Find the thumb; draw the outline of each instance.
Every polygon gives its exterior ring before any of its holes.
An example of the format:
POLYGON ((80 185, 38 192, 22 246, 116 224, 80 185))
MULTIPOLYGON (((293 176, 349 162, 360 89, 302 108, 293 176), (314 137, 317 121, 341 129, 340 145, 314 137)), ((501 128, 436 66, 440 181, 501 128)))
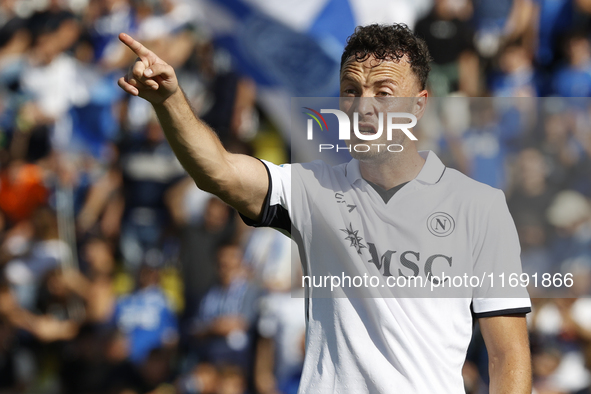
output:
POLYGON ((164 79, 169 79, 175 76, 173 68, 167 64, 154 64, 144 70, 144 76, 149 78, 153 78, 159 76, 164 79))

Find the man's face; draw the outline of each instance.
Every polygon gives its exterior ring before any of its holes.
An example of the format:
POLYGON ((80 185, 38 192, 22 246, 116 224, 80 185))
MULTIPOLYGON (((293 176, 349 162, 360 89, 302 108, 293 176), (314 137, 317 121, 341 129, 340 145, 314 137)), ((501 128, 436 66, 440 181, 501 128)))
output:
POLYGON ((232 245, 221 247, 217 253, 218 263, 218 272, 220 283, 224 286, 228 286, 242 271, 242 253, 239 247, 232 245))
MULTIPOLYGON (((409 112, 418 117, 416 105, 417 97, 427 97, 427 92, 421 89, 418 78, 411 69, 410 65, 405 57, 399 61, 391 60, 377 60, 373 55, 362 62, 356 61, 354 57, 349 58, 343 65, 341 72, 340 91, 340 109, 349 115, 351 126, 351 139, 346 142, 354 147, 358 144, 370 145, 371 149, 364 153, 351 148, 351 155, 359 160, 372 160, 383 159, 395 153, 387 152, 386 146, 394 144, 405 146, 409 143, 408 137, 399 129, 393 131, 391 140, 387 140, 387 130, 386 125, 388 112, 409 112), (367 141, 359 139, 353 131, 354 123, 354 112, 358 112, 359 120, 359 133, 370 136, 377 133, 379 128, 379 114, 383 112, 382 127, 382 134, 378 139, 367 141), (378 149, 377 144, 384 144, 378 149)), ((411 120, 406 118, 394 119, 394 123, 407 123, 411 120)))

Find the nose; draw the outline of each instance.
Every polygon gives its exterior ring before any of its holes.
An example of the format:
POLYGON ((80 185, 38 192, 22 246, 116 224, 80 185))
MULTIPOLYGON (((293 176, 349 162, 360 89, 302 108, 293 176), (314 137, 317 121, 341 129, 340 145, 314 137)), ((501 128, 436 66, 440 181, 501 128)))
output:
POLYGON ((378 116, 380 109, 379 100, 371 89, 363 88, 360 95, 353 97, 349 97, 345 96, 340 98, 340 106, 341 110, 345 111, 349 116, 353 116, 353 113, 358 113, 360 120, 378 116))
POLYGON ((361 95, 357 100, 356 110, 362 117, 376 115, 376 107, 374 98, 371 96, 361 95))

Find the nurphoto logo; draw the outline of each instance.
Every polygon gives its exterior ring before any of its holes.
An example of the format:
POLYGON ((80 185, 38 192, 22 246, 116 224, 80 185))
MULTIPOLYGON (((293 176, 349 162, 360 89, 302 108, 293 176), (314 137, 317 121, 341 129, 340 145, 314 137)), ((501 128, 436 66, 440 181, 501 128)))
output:
MULTIPOLYGON (((338 123, 338 139, 346 141, 351 139, 351 125, 349 117, 345 112, 335 109, 320 109, 320 112, 308 107, 301 107, 306 111, 302 112, 310 117, 307 121, 307 140, 314 140, 314 124, 316 123, 321 131, 329 131, 327 122, 322 114, 332 114, 336 115, 338 123)), ((413 128, 417 123, 417 119, 415 115, 405 112, 386 112, 386 137, 387 141, 392 141, 393 130, 400 130, 411 140, 416 141, 417 139, 409 129, 413 128), (409 119, 411 122, 403 123, 396 123, 400 118, 409 119)), ((358 112, 353 112, 353 131, 356 138, 365 141, 375 141, 381 138, 384 133, 384 112, 378 114, 377 130, 373 125, 360 127, 359 122, 359 116, 358 112)), ((359 144, 335 147, 333 144, 319 144, 319 152, 326 150, 349 150, 353 149, 358 152, 366 152, 370 150, 372 145, 376 147, 379 152, 381 148, 390 152, 402 152, 403 146, 399 144, 377 144, 359 144)))

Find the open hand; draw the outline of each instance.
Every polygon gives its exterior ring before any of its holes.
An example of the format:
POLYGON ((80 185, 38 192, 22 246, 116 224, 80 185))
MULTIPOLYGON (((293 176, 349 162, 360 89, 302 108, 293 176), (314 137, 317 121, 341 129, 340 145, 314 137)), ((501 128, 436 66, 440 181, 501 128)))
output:
POLYGON ((138 56, 135 62, 130 68, 126 76, 119 79, 118 84, 123 90, 132 95, 141 97, 153 104, 158 104, 164 101, 178 90, 178 82, 173 68, 162 60, 155 54, 146 48, 140 43, 125 33, 121 33, 118 38, 138 56))

